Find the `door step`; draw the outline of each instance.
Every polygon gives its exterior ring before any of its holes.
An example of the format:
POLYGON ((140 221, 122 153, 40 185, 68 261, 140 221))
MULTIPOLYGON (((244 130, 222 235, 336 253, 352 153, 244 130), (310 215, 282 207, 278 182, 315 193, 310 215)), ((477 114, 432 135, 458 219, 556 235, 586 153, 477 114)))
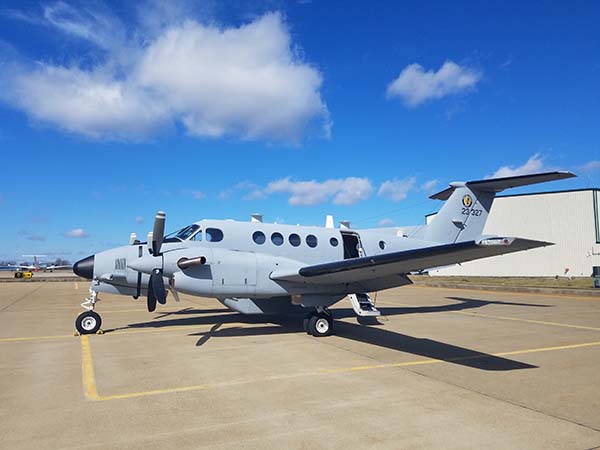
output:
POLYGON ((349 294, 348 296, 355 312, 358 316, 367 317, 375 317, 381 315, 380 311, 376 309, 370 297, 367 293, 361 293, 357 294, 349 294))

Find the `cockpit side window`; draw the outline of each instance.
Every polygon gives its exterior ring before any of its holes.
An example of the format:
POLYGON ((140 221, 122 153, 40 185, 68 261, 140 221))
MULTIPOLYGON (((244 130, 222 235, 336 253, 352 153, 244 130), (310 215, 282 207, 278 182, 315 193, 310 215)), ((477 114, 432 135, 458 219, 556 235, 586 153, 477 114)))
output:
POLYGON ((202 230, 199 231, 190 239, 197 242, 202 241, 203 234, 202 230))
POLYGON ((170 234, 166 236, 163 242, 175 242, 187 240, 191 236, 200 228, 197 224, 193 224, 170 234))
POLYGON ((205 237, 206 241, 211 242, 218 242, 222 241, 224 236, 222 231, 220 229, 214 228, 207 228, 205 231, 205 237))

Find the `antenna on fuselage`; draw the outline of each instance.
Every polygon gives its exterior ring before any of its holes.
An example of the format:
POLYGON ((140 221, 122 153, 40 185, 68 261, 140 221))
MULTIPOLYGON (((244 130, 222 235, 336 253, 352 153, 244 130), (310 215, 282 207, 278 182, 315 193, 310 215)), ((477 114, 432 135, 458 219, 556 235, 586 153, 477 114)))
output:
POLYGON ((325 228, 329 229, 333 229, 334 227, 334 220, 333 215, 327 215, 326 217, 325 228))
POLYGON ((345 230, 350 229, 350 226, 351 222, 347 220, 343 220, 345 221, 340 221, 340 229, 344 229, 345 230))
POLYGON ((253 213, 255 214, 251 214, 251 222, 256 223, 262 223, 263 221, 263 215, 258 213, 253 213))

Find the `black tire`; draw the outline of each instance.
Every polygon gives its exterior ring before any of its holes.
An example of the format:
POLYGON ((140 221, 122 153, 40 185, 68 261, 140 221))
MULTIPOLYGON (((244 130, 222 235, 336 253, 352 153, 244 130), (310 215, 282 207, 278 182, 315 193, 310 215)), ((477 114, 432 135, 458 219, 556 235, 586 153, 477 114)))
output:
POLYGON ((94 334, 100 330, 101 325, 102 321, 100 315, 93 311, 85 311, 79 315, 76 319, 75 324, 77 330, 81 335, 88 334, 94 334))
POLYGON ((14 275, 15 278, 23 278, 23 273, 21 272, 16 272, 14 275))
POLYGON ((316 312, 313 311, 313 312, 308 313, 303 320, 302 325, 303 325, 303 329, 307 334, 311 334, 309 331, 309 322, 312 317, 316 315, 316 312))
POLYGON ((323 313, 318 313, 310 317, 308 324, 308 331, 312 336, 317 337, 323 337, 331 335, 333 331, 333 320, 331 315, 323 313))

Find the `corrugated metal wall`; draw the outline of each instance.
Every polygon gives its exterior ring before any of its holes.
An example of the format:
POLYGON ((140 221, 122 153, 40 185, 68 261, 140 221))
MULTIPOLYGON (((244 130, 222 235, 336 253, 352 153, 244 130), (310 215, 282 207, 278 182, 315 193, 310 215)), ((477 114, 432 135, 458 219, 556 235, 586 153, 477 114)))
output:
POLYGON ((484 230, 485 234, 513 236, 553 242, 557 245, 508 255, 493 257, 432 271, 432 275, 512 276, 553 276, 557 275, 590 276, 593 266, 600 266, 600 243, 598 213, 600 209, 600 193, 596 190, 578 191, 499 197, 495 200, 484 230))

